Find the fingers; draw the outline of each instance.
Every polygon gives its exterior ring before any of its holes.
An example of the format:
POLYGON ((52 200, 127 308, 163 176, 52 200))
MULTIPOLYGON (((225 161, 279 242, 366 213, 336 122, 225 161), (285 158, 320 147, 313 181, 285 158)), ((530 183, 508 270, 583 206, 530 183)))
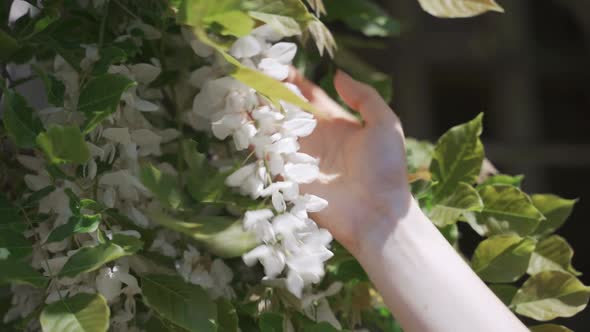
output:
POLYGON ((286 81, 295 85, 298 87, 304 96, 322 115, 334 118, 334 117, 355 120, 353 116, 347 112, 334 101, 319 87, 312 82, 308 80, 298 71, 291 66, 289 75, 286 81))
POLYGON ((289 75, 286 81, 295 85, 299 88, 302 93, 309 101, 313 103, 315 99, 323 96, 319 96, 324 92, 320 88, 310 81, 305 78, 296 68, 290 67, 289 75))
POLYGON ((392 111, 383 99, 374 88, 364 83, 355 80, 347 74, 340 70, 335 74, 334 84, 337 91, 340 96, 347 105, 360 113, 365 121, 369 125, 378 124, 383 121, 391 122, 395 117, 392 111))

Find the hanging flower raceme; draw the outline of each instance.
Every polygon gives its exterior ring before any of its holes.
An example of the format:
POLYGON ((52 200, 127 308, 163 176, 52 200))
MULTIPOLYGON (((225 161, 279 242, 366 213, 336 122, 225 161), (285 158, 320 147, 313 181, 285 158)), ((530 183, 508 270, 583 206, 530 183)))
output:
MULTIPOLYGON (((313 183, 319 176, 319 160, 299 151, 298 138, 310 135, 316 126, 316 121, 312 115, 293 105, 283 102, 279 105, 274 105, 249 87, 228 75, 199 82, 201 90, 193 100, 193 113, 211 122, 211 130, 214 136, 221 140, 231 137, 237 151, 252 149, 256 160, 241 167, 227 177, 225 184, 254 199, 271 199, 272 209, 246 211, 243 220, 244 229, 255 234, 261 244, 243 256, 244 263, 251 266, 259 262, 263 265, 267 278, 277 278, 286 270, 287 287, 294 295, 301 296, 304 286, 319 282, 324 274, 324 262, 333 256, 328 247, 332 238, 327 230, 319 228, 309 216, 308 212, 318 212, 327 206, 328 202, 317 196, 299 193, 299 185, 313 183)), ((290 65, 297 51, 296 43, 276 42, 282 38, 270 26, 264 25, 253 30, 251 34, 237 39, 228 51, 244 65, 257 70, 277 80, 287 79, 290 65)), ((293 84, 283 83, 302 98, 301 92, 293 84)))

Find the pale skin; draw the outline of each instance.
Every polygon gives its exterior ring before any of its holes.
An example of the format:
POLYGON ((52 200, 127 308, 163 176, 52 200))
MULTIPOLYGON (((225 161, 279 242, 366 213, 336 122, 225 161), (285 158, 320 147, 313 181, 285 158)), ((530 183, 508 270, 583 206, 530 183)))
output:
POLYGON ((357 81, 341 71, 336 74, 334 84, 342 100, 352 109, 361 113, 362 122, 342 108, 321 89, 293 70, 288 80, 298 86, 318 112, 318 125, 312 135, 301 140, 302 151, 320 159, 320 169, 326 178, 301 188, 306 192, 315 194, 328 200, 330 206, 313 217, 355 256, 364 268, 395 317, 407 332, 468 332, 529 331, 477 276, 449 244, 432 223, 422 212, 410 192, 407 180, 404 133, 399 119, 373 88, 357 81))

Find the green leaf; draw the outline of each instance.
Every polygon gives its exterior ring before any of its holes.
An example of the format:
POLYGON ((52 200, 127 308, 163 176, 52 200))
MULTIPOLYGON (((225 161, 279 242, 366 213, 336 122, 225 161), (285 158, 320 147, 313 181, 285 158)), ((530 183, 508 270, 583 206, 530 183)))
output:
POLYGON ((217 329, 218 332, 238 332, 238 318, 236 310, 229 300, 221 297, 215 301, 217 308, 217 320, 218 324, 217 329))
POLYGON ((216 23, 222 26, 221 34, 226 35, 231 35, 237 37, 241 37, 249 34, 253 28, 255 24, 254 20, 244 12, 235 10, 222 13, 205 17, 204 20, 205 23, 216 23))
POLYGON ((570 215, 577 200, 578 199, 565 199, 555 195, 549 194, 536 194, 531 197, 534 205, 545 217, 546 219, 541 222, 534 233, 541 236, 545 236, 552 233, 562 226, 570 215))
POLYGON ((288 16, 277 15, 266 13, 254 11, 250 11, 249 15, 255 19, 270 25, 277 33, 286 37, 297 36, 302 34, 301 28, 298 22, 294 19, 288 16))
POLYGON ((331 249, 334 255, 326 264, 326 270, 330 275, 333 278, 338 281, 347 282, 354 280, 361 281, 368 281, 368 276, 360 264, 344 247, 337 243, 335 243, 331 249))
POLYGON ((181 143, 182 153, 183 157, 189 168, 191 172, 202 174, 208 167, 207 158, 205 154, 199 152, 197 148, 198 145, 196 141, 192 140, 183 140, 181 143))
POLYGON ((416 139, 410 138, 406 138, 406 154, 407 158, 408 168, 413 171, 424 168, 429 168, 432 159, 432 155, 434 151, 434 147, 431 142, 425 141, 420 141, 416 139))
POLYGON ((37 134, 43 129, 43 125, 30 106, 29 107, 25 98, 10 89, 4 88, 2 84, 0 84, 3 90, 4 108, 2 115, 2 119, 6 132, 14 141, 18 147, 25 148, 31 148, 35 147, 35 142, 37 134))
POLYGON ((33 65, 32 69, 33 68, 37 75, 40 77, 44 84, 48 102, 53 106, 60 107, 64 105, 65 85, 59 80, 54 76, 45 72, 38 65, 33 65))
POLYGON ((94 294, 80 293, 73 296, 48 305, 41 311, 40 321, 43 332, 107 332, 109 325, 110 311, 106 301, 100 294, 94 294))
POLYGON ((25 38, 30 38, 35 35, 43 31, 47 28, 53 23, 57 21, 61 16, 60 11, 53 7, 46 7, 43 11, 44 15, 39 18, 35 23, 32 33, 25 38))
POLYGON ((47 238, 46 243, 57 242, 61 241, 75 234, 95 232, 97 230, 101 220, 101 216, 97 214, 98 215, 75 215, 69 218, 69 221, 65 224, 59 226, 53 230, 47 238))
POLYGON ((21 206, 26 209, 27 208, 31 207, 35 204, 37 204, 40 200, 48 195, 53 192, 56 188, 55 186, 51 185, 50 185, 41 189, 30 194, 27 198, 22 201, 21 206))
POLYGON ((456 223, 460 217, 467 213, 474 212, 478 212, 482 211, 483 203, 478 193, 471 185, 461 182, 457 186, 455 191, 450 195, 444 198, 435 205, 433 207, 430 212, 429 217, 438 227, 442 227, 448 225, 456 223))
POLYGON ((105 74, 96 77, 87 82, 81 89, 78 105, 78 111, 86 114, 87 120, 84 131, 86 133, 90 132, 93 128, 108 116, 115 112, 120 101, 123 92, 132 86, 136 85, 136 83, 122 75, 118 74, 105 74))
POLYGON ((571 263, 574 252, 565 239, 557 235, 553 235, 540 241, 537 245, 535 250, 532 255, 530 263, 527 272, 528 274, 533 275, 543 271, 550 271, 554 270, 568 272, 575 275, 580 275, 580 273, 574 269, 571 263))
POLYGON ((511 303, 514 296, 518 290, 518 288, 512 285, 502 284, 492 284, 488 286, 502 302, 507 306, 511 303))
POLYGON ((478 177, 484 158, 484 149, 479 137, 482 131, 482 113, 470 122, 452 128, 440 137, 435 147, 430 167, 433 181, 439 183, 433 187, 434 192, 434 201, 436 202, 451 194, 459 182, 474 183, 478 177))
POLYGON ((25 284, 38 288, 42 288, 46 286, 48 279, 36 270, 31 267, 28 263, 18 260, 9 258, 9 259, 0 260, 0 277, 0 284, 10 283, 25 284))
POLYGON ((459 231, 457 224, 452 224, 439 228, 439 230, 445 238, 452 246, 456 246, 458 242, 460 236, 459 231))
POLYGON ((39 134, 36 140, 38 145, 44 152, 50 161, 55 164, 66 163, 71 162, 79 164, 85 163, 90 157, 90 151, 84 139, 84 135, 82 134, 77 126, 60 126, 55 124, 50 126, 47 131, 39 134))
POLYGON ((0 29, 0 61, 7 62, 14 53, 18 50, 19 46, 17 41, 13 37, 8 34, 2 29, 0 29))
POLYGON ((23 234, 27 227, 26 223, 19 215, 18 211, 1 192, 0 194, 0 249, 3 253, 3 256, 7 256, 10 258, 22 258, 31 254, 32 248, 30 241, 25 238, 23 234))
POLYGON ((190 216, 183 218, 188 221, 180 220, 158 212, 153 212, 149 214, 151 219, 162 226, 187 235, 205 247, 212 253, 224 258, 237 257, 255 247, 258 243, 252 233, 243 231, 241 220, 235 220, 234 218, 219 216, 190 216))
POLYGON ((337 329, 329 323, 324 321, 325 322, 320 322, 306 327, 303 332, 335 332, 340 331, 337 329))
POLYGON ((174 324, 192 332, 197 332, 216 331, 217 310, 214 302, 210 300, 207 294, 200 286, 188 283, 178 276, 149 275, 141 277, 141 288, 145 303, 149 307, 155 311, 161 316, 174 324))
POLYGON ((284 319, 281 314, 267 312, 260 315, 259 322, 259 327, 261 332, 283 332, 283 327, 284 319))
POLYGON ((70 257, 63 267, 59 274, 59 277, 75 277, 81 273, 90 272, 98 269, 105 264, 121 257, 131 255, 140 250, 143 246, 143 242, 134 237, 119 234, 115 234, 111 240, 93 247, 84 247, 70 257))
POLYGON ((364 0, 349 0, 345 1, 335 0, 326 0, 325 3, 328 15, 324 19, 328 21, 340 21, 346 24, 351 29, 362 32, 365 36, 374 37, 384 37, 399 36, 401 28, 400 23, 396 21, 384 10, 376 4, 372 2, 364 0))
POLYGON ((162 172, 151 164, 147 164, 142 167, 140 178, 141 182, 154 194, 159 201, 166 205, 176 209, 182 204, 182 195, 179 189, 180 187, 176 176, 162 172))
POLYGON ((299 107, 314 114, 318 114, 316 110, 309 103, 305 101, 288 88, 281 82, 274 79, 254 69, 248 67, 242 64, 226 52, 222 48, 207 37, 206 33, 197 29, 195 32, 199 40, 216 49, 233 68, 230 75, 236 79, 256 90, 261 94, 268 98, 272 103, 280 107, 280 101, 284 101, 299 107))
POLYGON ((99 50, 100 59, 93 64, 92 69, 92 75, 103 75, 107 73, 108 69, 112 64, 124 61, 127 59, 127 55, 124 50, 116 46, 107 46, 99 50))
POLYGON ((489 11, 504 12, 503 8, 498 5, 494 0, 456 0, 452 1, 440 0, 417 0, 425 11, 434 16, 444 18, 459 18, 476 16, 489 11))
POLYGON ((530 327, 529 328, 531 332, 573 332, 573 331, 564 326, 553 324, 541 324, 543 325, 538 325, 530 327))
POLYGON ((522 180, 525 179, 523 175, 512 176, 503 174, 496 174, 498 175, 493 175, 489 177, 483 182, 479 185, 481 186, 497 184, 501 184, 510 185, 516 187, 521 187, 522 180))
MULTIPOLYGON (((490 235, 510 233, 514 233, 523 236, 530 235, 544 218, 542 214, 533 204, 529 196, 516 187, 505 185, 490 185, 479 188, 478 192, 484 204, 484 207, 481 213, 476 213, 477 225, 481 227, 480 234, 490 235)), ((472 227, 477 228, 475 224, 471 223, 472 227)))
POLYGON ((516 235, 498 235, 489 238, 481 242, 476 249, 471 261, 471 265, 473 269, 484 281, 496 283, 508 283, 516 281, 526 273, 530 258, 535 247, 536 240, 528 238, 522 238, 516 235))
POLYGON ((578 279, 571 274, 559 271, 545 271, 535 275, 528 279, 518 291, 511 303, 511 308, 518 314, 540 321, 547 321, 559 317, 571 317, 584 309, 588 302, 590 295, 590 288, 581 283, 578 279))

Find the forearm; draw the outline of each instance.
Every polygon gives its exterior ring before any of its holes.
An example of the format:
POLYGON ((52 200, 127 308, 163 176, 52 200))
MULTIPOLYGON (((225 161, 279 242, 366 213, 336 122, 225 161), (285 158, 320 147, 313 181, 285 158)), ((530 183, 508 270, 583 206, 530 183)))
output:
POLYGON ((529 331, 490 290, 477 276, 450 245, 412 199, 407 212, 397 220, 385 220, 379 223, 381 229, 366 234, 363 238, 356 255, 396 318, 407 332, 426 332, 435 331, 448 332, 529 331))

